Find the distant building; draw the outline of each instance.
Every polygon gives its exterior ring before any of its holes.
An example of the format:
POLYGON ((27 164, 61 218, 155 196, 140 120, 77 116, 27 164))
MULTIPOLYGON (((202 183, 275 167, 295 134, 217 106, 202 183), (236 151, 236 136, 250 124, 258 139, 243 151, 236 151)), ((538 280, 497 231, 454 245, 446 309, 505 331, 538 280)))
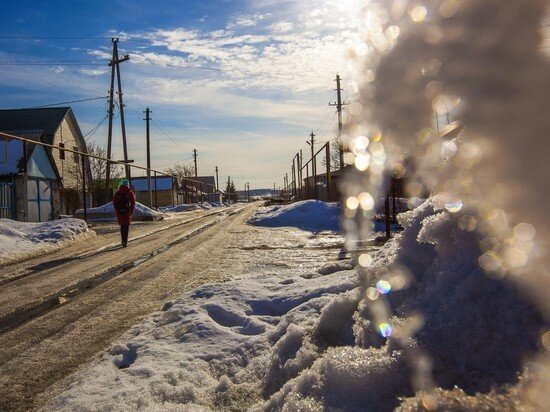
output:
POLYGON ((137 201, 149 207, 159 207, 172 206, 178 204, 178 188, 179 188, 177 180, 171 177, 163 176, 157 176, 156 179, 153 175, 151 178, 152 204, 150 202, 149 193, 147 183, 147 177, 133 177, 131 180, 130 185, 136 196, 137 201))
MULTIPOLYGON (((0 131, 7 133, 11 131, 42 131, 42 142, 57 146, 62 145, 66 148, 86 152, 86 143, 71 107, 60 107, 58 108, 14 109, 0 110, 0 131)), ((81 161, 78 155, 67 152, 63 155, 57 150, 45 149, 53 159, 61 180, 59 195, 60 214, 71 214, 82 205, 81 180, 81 161)), ((90 170, 88 159, 85 159, 87 172, 90 170)), ((88 172, 87 180, 91 181, 91 176, 88 172)))
POLYGON ((184 193, 191 192, 192 194, 191 201, 189 201, 189 195, 186 196, 188 200, 186 201, 191 203, 204 201, 209 202, 221 202, 221 192, 216 189, 215 176, 199 176, 197 177, 190 177, 191 181, 187 181, 182 189, 184 193))
MULTIPOLYGON (((0 217, 23 221, 36 222, 51 220, 59 217, 60 211, 60 194, 61 178, 50 151, 41 146, 27 143, 25 156, 23 142, 18 140, 0 139, 0 217)), ((9 133, 28 139, 44 143, 44 130, 16 130, 9 133)))

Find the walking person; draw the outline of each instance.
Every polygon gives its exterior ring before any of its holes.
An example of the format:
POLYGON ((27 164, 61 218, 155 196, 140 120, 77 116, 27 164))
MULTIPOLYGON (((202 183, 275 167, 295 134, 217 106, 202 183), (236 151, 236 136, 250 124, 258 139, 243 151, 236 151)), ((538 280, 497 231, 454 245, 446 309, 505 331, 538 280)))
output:
POLYGON ((121 241, 122 247, 127 247, 129 228, 131 222, 131 218, 135 207, 135 196, 129 186, 129 180, 123 179, 120 183, 118 191, 114 194, 113 201, 113 205, 117 216, 118 224, 120 225, 121 241))

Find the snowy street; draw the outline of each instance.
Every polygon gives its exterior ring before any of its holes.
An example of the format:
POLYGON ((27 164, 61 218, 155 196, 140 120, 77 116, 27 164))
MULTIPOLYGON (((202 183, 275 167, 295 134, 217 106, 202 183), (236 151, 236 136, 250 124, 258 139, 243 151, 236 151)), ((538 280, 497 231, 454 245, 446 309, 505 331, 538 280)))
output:
POLYGON ((0 334, 0 366, 2 370, 0 393, 0 410, 26 409, 39 407, 66 388, 70 374, 94 359, 96 354, 106 350, 116 339, 144 316, 161 308, 163 303, 205 283, 226 281, 234 278, 267 274, 278 274, 282 271, 319 267, 329 261, 337 260, 342 241, 339 235, 320 236, 295 229, 279 229, 274 231, 245 224, 257 207, 253 205, 235 207, 218 211, 187 212, 182 217, 159 222, 136 223, 132 228, 129 247, 125 249, 119 248, 117 226, 100 224, 93 227, 98 235, 48 255, 9 265, 1 272, 0 317, 3 330, 0 334))

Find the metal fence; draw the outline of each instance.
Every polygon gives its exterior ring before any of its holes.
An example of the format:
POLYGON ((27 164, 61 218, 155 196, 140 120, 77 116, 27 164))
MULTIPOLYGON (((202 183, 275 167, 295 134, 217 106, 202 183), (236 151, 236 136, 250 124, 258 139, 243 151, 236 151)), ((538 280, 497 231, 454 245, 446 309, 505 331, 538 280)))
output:
POLYGON ((0 182, 0 218, 16 219, 15 193, 14 183, 10 182, 0 182))

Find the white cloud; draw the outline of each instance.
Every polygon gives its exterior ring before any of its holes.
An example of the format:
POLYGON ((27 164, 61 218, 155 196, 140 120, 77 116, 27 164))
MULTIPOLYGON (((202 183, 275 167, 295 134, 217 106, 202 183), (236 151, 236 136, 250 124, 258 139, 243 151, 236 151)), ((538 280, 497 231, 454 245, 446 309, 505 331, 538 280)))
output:
POLYGON ((200 107, 210 111, 212 115, 221 114, 240 117, 275 119, 292 124, 301 124, 315 122, 318 117, 318 110, 307 101, 289 100, 276 101, 272 99, 248 97, 237 93, 225 91, 211 84, 191 84, 184 80, 170 80, 161 78, 143 80, 142 89, 147 91, 146 94, 134 95, 145 103, 151 100, 149 95, 153 94, 157 103, 176 106, 200 107))
POLYGON ((269 16, 269 14, 256 13, 258 14, 240 14, 231 19, 227 25, 227 29, 232 29, 242 27, 250 27, 255 26, 262 20, 269 16))

